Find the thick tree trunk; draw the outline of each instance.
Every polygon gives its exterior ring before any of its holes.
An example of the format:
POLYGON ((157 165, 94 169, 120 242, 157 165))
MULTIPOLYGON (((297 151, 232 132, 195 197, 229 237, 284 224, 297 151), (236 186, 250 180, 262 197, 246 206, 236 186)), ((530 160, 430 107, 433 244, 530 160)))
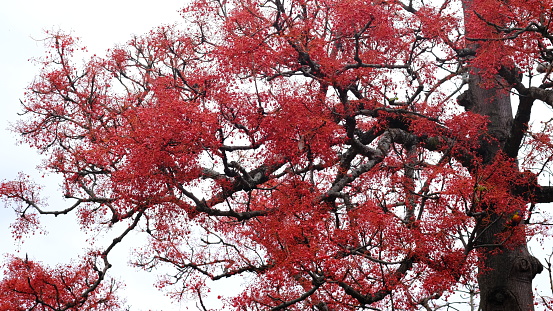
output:
POLYGON ((495 249, 488 248, 483 254, 483 268, 480 269, 478 280, 481 293, 480 310, 485 311, 509 311, 522 310, 520 311, 534 310, 533 303, 532 282, 536 269, 540 264, 538 260, 529 254, 525 244, 524 244, 512 250, 502 248, 499 253, 494 253, 495 249))
MULTIPOLYGON (((488 206, 486 223, 477 229, 480 236, 478 240, 480 260, 479 265, 478 280, 480 292, 480 311, 523 311, 534 310, 532 287, 532 281, 535 275, 540 272, 542 267, 539 261, 529 254, 525 237, 520 237, 513 246, 505 247, 497 236, 506 230, 510 215, 502 215, 496 212, 496 207, 488 206)), ((482 166, 490 164, 498 153, 505 147, 513 122, 512 108, 507 82, 497 75, 496 80, 499 85, 495 88, 483 88, 481 82, 481 78, 476 68, 467 68, 470 70, 469 89, 459 99, 461 104, 471 111, 488 117, 490 122, 488 128, 488 136, 482 139, 479 152, 483 160, 482 166)), ((478 2, 474 0, 463 0, 463 6, 466 25, 472 22, 470 19, 475 17, 474 12, 478 12, 478 2)), ((479 45, 473 42, 468 48, 478 53, 479 45)), ((466 27, 468 38, 475 37, 470 32, 470 28, 466 27)), ((513 159, 513 169, 517 169, 516 159, 513 159)))
MULTIPOLYGON (((508 227, 509 215, 496 214, 494 205, 487 208, 488 218, 484 225, 477 229, 480 237, 477 242, 478 251, 481 259, 478 280, 481 295, 480 310, 485 311, 512 311, 519 310, 524 311, 533 310, 532 278, 540 271, 541 265, 537 259, 529 254, 524 237, 514 241, 516 246, 505 247, 499 239, 498 234, 504 233, 508 227)), ((511 104, 509 93, 502 87, 486 89, 481 86, 481 80, 477 70, 473 69, 469 81, 469 89, 460 99, 467 109, 475 113, 487 116, 490 122, 488 128, 487 137, 482 138, 479 153, 483 160, 483 165, 491 164, 497 154, 502 150, 509 135, 513 120, 511 104)), ((513 159, 513 169, 517 169, 516 164, 516 159, 513 159)), ((500 77, 496 78, 501 81, 500 77)))
POLYGON ((532 281, 536 273, 541 272, 541 264, 537 259, 529 254, 524 236, 518 241, 515 247, 496 246, 502 241, 498 241, 497 234, 505 230, 507 219, 492 214, 490 217, 493 224, 479 229, 482 236, 479 243, 483 247, 479 249, 480 261, 478 280, 480 292, 480 310, 485 311, 514 311, 518 310, 523 311, 534 310, 533 304, 532 281))

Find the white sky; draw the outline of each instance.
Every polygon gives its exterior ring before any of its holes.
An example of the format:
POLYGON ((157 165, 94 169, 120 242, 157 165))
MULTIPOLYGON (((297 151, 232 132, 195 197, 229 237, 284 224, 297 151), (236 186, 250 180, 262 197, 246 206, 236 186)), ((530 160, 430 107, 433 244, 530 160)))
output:
MULTIPOLYGON (((47 185, 45 191, 50 200, 50 206, 62 208, 67 207, 61 199, 60 192, 56 191, 61 180, 51 177, 41 180, 41 176, 36 171, 36 166, 40 164, 40 157, 36 152, 25 146, 16 146, 16 136, 7 130, 9 124, 15 121, 20 110, 19 101, 23 96, 24 89, 39 71, 28 59, 42 56, 44 51, 42 42, 36 40, 45 37, 44 30, 60 29, 72 32, 91 53, 103 55, 105 50, 117 43, 125 43, 133 34, 140 35, 161 24, 171 24, 181 20, 178 11, 186 3, 181 0, 160 0, 152 1, 130 0, 101 0, 89 1, 67 0, 0 0, 0 180, 14 179, 21 170, 35 177, 39 183, 47 185)), ((48 264, 67 263, 82 253, 83 237, 77 234, 78 228, 71 217, 49 218, 43 222, 47 226, 48 236, 41 235, 33 237, 18 247, 11 238, 9 224, 14 220, 14 214, 11 210, 0 207, 0 262, 3 258, 3 254, 18 252, 21 257, 28 253, 29 257, 48 264)), ((135 310, 186 310, 185 306, 171 305, 169 299, 152 287, 156 276, 143 272, 137 272, 132 268, 126 268, 127 250, 122 249, 113 254, 114 267, 110 270, 127 284, 121 296, 127 296, 127 303, 135 310)), ((191 310, 197 309, 191 303, 191 310)))
MULTIPOLYGON (((40 164, 40 158, 36 152, 25 146, 16 146, 16 136, 7 130, 9 124, 17 119, 17 113, 20 109, 19 99, 23 97, 24 89, 39 71, 28 59, 43 56, 43 43, 36 40, 44 37, 44 30, 60 29, 68 31, 81 38, 81 42, 92 53, 103 55, 104 51, 117 43, 124 43, 134 34, 141 35, 159 24, 171 24, 180 20, 178 11, 183 5, 184 1, 174 0, 143 1, 139 0, 100 0, 90 1, 66 0, 0 0, 0 180, 14 179, 18 173, 23 171, 37 178, 40 183, 48 185, 46 191, 52 207, 66 208, 57 189, 58 179, 50 177, 40 180, 41 175, 36 173, 35 167, 40 164)), ((49 232, 48 236, 34 236, 22 245, 17 246, 11 238, 9 225, 14 219, 13 212, 0 206, 0 254, 19 252, 20 257, 28 253, 30 258, 36 259, 48 264, 67 263, 78 254, 82 253, 83 242, 82 237, 77 234, 78 228, 71 217, 60 217, 44 221, 49 232)), ((186 305, 171 305, 168 299, 152 287, 155 276, 126 267, 127 255, 125 248, 114 253, 112 273, 116 273, 127 285, 121 294, 126 297, 132 311, 151 310, 186 310, 186 305)), ((548 288, 549 284, 545 274, 542 274, 539 280, 534 283, 537 287, 548 288)), ((545 252, 551 252, 551 245, 545 245, 545 252)), ((233 284, 226 282, 220 289, 233 284)), ((194 304, 190 303, 190 309, 195 310, 194 304)), ((538 258, 543 262, 544 253, 538 258)), ((535 251, 540 252, 538 246, 535 251)))

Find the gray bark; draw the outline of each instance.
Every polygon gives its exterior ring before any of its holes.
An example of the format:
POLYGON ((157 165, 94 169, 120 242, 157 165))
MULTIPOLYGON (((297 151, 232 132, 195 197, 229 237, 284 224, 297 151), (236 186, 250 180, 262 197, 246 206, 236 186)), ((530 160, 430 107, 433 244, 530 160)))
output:
MULTIPOLYGON (((476 247, 479 252, 481 262, 479 266, 478 281, 481 294, 480 299, 480 311, 523 311, 534 310, 532 287, 532 281, 535 275, 541 271, 542 267, 539 261, 529 254, 526 241, 524 237, 516 241, 516 245, 512 247, 507 247, 502 244, 497 235, 509 229, 507 223, 510 217, 496 212, 497 206, 487 206, 485 220, 477 229, 479 236, 476 247)), ((482 80, 478 74, 478 68, 468 68, 471 73, 469 80, 469 89, 459 98, 459 102, 468 110, 488 117, 490 122, 488 127, 487 136, 481 138, 479 154, 482 158, 482 165, 489 165, 498 153, 504 149, 512 134, 513 120, 510 96, 508 91, 512 86, 504 79, 496 75, 496 88, 484 88, 481 84, 482 80)), ((478 12, 477 4, 472 0, 463 0, 463 7, 466 24, 474 12, 478 12)), ((479 47, 478 43, 473 43, 466 47, 478 55, 479 47)), ((513 158, 513 169, 517 169, 516 154, 513 158)), ((465 36, 474 38, 473 34, 467 32, 465 36)), ((517 152, 509 152, 510 157, 517 152)))
MULTIPOLYGON (((481 294, 480 311, 523 311, 534 310, 533 303, 532 280, 537 273, 541 272, 542 266, 536 258, 530 255, 524 238, 517 241, 516 247, 506 247, 498 237, 499 233, 504 233, 508 228, 509 215, 502 215, 497 213, 494 206, 487 206, 487 221, 477 228, 479 236, 476 246, 481 257, 478 281, 481 294)), ((469 83, 469 89, 461 96, 460 101, 468 110, 488 117, 489 123, 487 133, 481 139, 478 152, 484 166, 491 164, 498 153, 503 150, 511 132, 513 120, 510 96, 506 89, 508 82, 501 83, 495 88, 483 88, 477 70, 473 68, 469 83)), ((513 159, 513 169, 516 169, 516 159, 513 159)), ((502 81, 498 75, 497 80, 502 81)))

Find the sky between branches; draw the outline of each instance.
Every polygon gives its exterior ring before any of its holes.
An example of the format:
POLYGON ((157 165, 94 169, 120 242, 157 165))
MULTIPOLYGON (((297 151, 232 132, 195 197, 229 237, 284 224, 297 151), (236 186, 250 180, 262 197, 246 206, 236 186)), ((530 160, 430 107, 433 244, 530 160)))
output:
MULTIPOLYGON (((93 2, 88 1, 54 0, 30 0, 12 1, 2 0, 0 4, 0 143, 0 180, 14 179, 19 172, 24 172, 34 177, 40 184, 48 185, 45 189, 45 196, 49 198, 52 208, 64 204, 57 186, 61 180, 51 176, 42 177, 36 170, 36 166, 40 164, 40 155, 26 146, 17 146, 17 136, 8 130, 9 124, 15 121, 20 110, 19 99, 23 98, 24 89, 38 72, 39 68, 29 61, 30 58, 42 56, 44 51, 41 39, 45 37, 44 31, 61 29, 81 38, 82 45, 86 46, 91 54, 103 55, 105 50, 119 43, 124 44, 133 34, 140 35, 161 24, 172 24, 181 20, 178 11, 185 3, 181 0, 158 0, 154 2, 142 0, 97 0, 93 2)), ((32 237, 22 245, 16 245, 12 239, 9 226, 15 216, 11 211, 0 206, 0 261, 4 259, 3 254, 13 253, 23 257, 27 252, 30 257, 48 264, 65 263, 82 253, 83 237, 76 233, 79 229, 70 216, 44 220, 45 228, 51 234, 32 237)), ((168 299, 152 287, 155 277, 126 267, 128 247, 116 253, 114 272, 127 286, 121 293, 127 300, 132 310, 173 310, 186 309, 185 305, 171 305, 168 299)), ((535 286, 545 288, 549 286, 545 273, 535 279, 535 286)), ((543 255, 535 255, 541 260, 551 251, 546 245, 543 255)), ((534 248, 535 253, 542 249, 534 248)), ((190 304, 192 310, 195 304, 190 304)))
MULTIPOLYGON (((19 99, 23 98, 24 89, 38 72, 39 67, 33 64, 29 59, 43 56, 44 52, 42 39, 46 37, 44 30, 63 30, 81 38, 82 45, 86 46, 91 54, 103 56, 106 50, 119 43, 123 44, 134 35, 141 35, 159 24, 170 24, 181 21, 179 10, 183 5, 183 0, 159 0, 155 1, 117 0, 78 1, 64 0, 33 0, 11 1, 0 1, 0 141, 2 145, 0 149, 0 180, 14 179, 20 171, 30 175, 42 185, 46 185, 44 197, 48 197, 50 206, 59 208, 65 206, 58 189, 61 180, 51 176, 44 178, 35 169, 41 163, 40 156, 33 150, 26 146, 17 146, 17 136, 8 130, 9 125, 15 121, 20 110, 19 99)), ((23 257, 27 252, 30 257, 48 264, 66 263, 83 253, 83 236, 77 233, 79 229, 71 216, 52 219, 44 219, 45 228, 50 234, 32 237, 19 247, 11 237, 9 226, 15 215, 11 210, 3 208, 3 203, 0 204, 0 261, 4 261, 4 255, 11 252, 23 257)), ((121 295, 128 296, 127 303, 132 306, 131 310, 179 310, 179 305, 171 305, 168 298, 151 287, 156 277, 126 267, 128 248, 119 250, 115 257, 119 277, 127 285, 121 295)), ((184 304, 180 309, 185 309, 184 304)))

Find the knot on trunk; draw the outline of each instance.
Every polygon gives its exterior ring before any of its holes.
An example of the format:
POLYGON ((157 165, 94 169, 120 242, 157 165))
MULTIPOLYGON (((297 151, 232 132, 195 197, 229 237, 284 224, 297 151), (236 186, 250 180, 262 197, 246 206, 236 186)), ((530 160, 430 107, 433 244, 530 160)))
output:
POLYGON ((487 310, 493 310, 497 308, 500 310, 520 310, 516 296, 508 289, 505 287, 497 287, 489 293, 487 297, 487 306, 488 306, 487 310))
POLYGON ((539 260, 535 257, 534 256, 530 256, 528 257, 519 257, 516 261, 514 265, 514 267, 518 272, 519 275, 527 275, 527 274, 531 275, 530 280, 534 278, 536 274, 540 274, 543 270, 543 266, 539 260))

